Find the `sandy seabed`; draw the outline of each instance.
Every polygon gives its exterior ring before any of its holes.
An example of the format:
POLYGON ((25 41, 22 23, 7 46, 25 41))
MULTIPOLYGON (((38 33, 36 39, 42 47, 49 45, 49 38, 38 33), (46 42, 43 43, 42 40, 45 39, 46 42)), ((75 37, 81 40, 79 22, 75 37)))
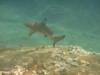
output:
POLYGON ((73 46, 59 47, 53 48, 49 46, 40 46, 42 47, 32 48, 18 48, 14 49, 8 48, 4 49, 0 49, 0 75, 100 75, 100 53, 90 52, 78 46, 73 46))

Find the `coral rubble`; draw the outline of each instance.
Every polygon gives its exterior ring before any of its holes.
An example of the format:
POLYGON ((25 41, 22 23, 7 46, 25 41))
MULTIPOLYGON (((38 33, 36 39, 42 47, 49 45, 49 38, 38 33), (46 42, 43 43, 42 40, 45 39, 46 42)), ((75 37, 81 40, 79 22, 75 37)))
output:
POLYGON ((99 75, 100 73, 100 55, 99 53, 95 53, 87 51, 77 46, 70 46, 68 47, 64 47, 54 48, 48 47, 32 48, 28 48, 30 49, 24 48, 17 51, 22 54, 23 52, 23 55, 18 55, 20 56, 18 60, 20 60, 19 63, 14 64, 14 66, 8 70, 0 71, 0 75, 99 75))

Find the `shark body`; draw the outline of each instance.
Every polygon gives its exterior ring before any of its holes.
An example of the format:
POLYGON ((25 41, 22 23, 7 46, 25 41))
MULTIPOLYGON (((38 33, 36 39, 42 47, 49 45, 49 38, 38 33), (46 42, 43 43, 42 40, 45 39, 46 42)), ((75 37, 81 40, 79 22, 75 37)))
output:
POLYGON ((52 36, 53 34, 53 33, 50 28, 45 24, 47 23, 41 22, 37 22, 33 24, 34 23, 29 22, 24 24, 26 25, 25 26, 29 28, 30 30, 31 28, 31 32, 29 34, 30 37, 34 32, 38 32, 44 35, 45 36, 52 36))

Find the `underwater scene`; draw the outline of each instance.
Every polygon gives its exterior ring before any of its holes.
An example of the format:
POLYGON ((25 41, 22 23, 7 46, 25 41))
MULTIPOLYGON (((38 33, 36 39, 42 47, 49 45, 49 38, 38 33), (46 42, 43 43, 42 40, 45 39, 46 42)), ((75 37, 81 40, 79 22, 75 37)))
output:
POLYGON ((100 75, 100 0, 0 0, 0 75, 100 75))

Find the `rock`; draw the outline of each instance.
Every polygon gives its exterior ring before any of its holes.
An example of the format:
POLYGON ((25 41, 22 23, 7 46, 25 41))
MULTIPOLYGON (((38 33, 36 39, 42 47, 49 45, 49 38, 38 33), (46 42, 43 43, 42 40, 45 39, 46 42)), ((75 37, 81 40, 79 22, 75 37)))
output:
POLYGON ((94 74, 98 75, 100 74, 99 70, 96 70, 100 68, 100 55, 89 52, 77 46, 69 46, 71 47, 63 48, 54 48, 46 47, 36 48, 29 50, 31 49, 26 49, 26 53, 25 50, 21 50, 21 53, 25 55, 21 55, 21 58, 23 57, 23 59, 17 58, 21 61, 21 64, 19 64, 14 67, 8 71, 0 71, 0 75, 28 75, 85 75, 94 74), (94 66, 92 65, 93 63, 94 65, 94 66), (87 66, 88 65, 90 66, 87 66), (93 69, 94 68, 96 69, 93 69))

